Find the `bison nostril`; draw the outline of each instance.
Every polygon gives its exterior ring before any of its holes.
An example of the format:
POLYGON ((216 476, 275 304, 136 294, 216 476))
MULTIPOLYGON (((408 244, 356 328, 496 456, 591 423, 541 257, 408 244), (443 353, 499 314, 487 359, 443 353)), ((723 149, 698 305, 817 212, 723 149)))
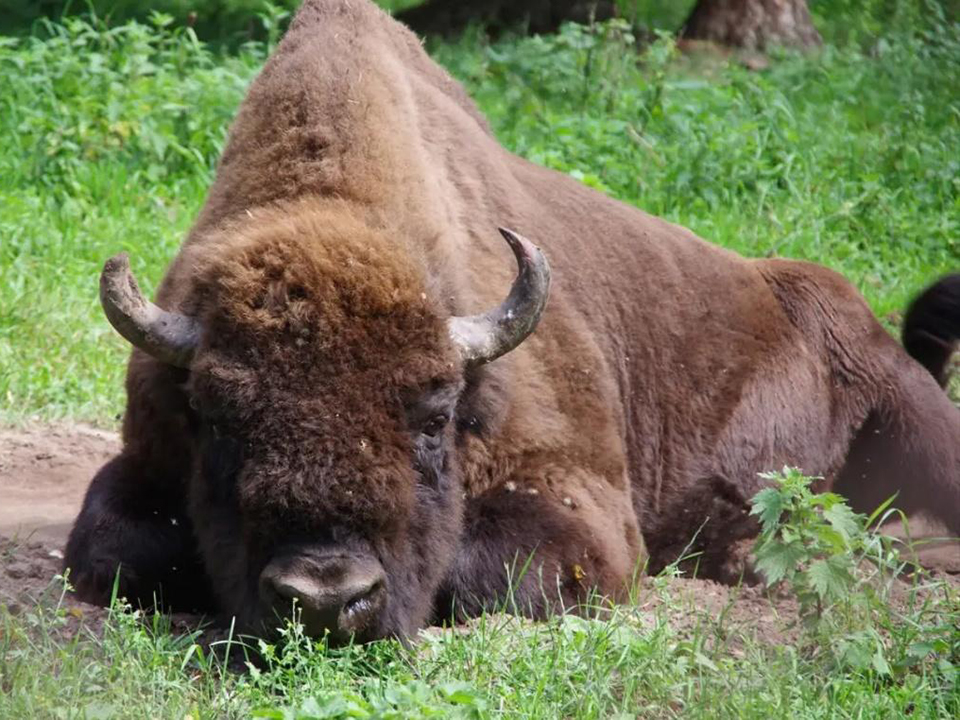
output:
POLYGON ((327 559, 305 558, 295 556, 291 559, 283 557, 269 563, 260 575, 260 597, 266 611, 289 617, 292 608, 309 635, 319 637, 329 634, 332 640, 339 643, 347 640, 351 634, 361 634, 373 627, 385 604, 387 593, 383 568, 374 558, 346 558, 340 557, 327 559))
POLYGON ((378 580, 369 588, 349 599, 343 606, 338 621, 341 629, 347 632, 358 632, 367 628, 371 620, 381 611, 385 597, 385 589, 382 581, 378 580))
POLYGON ((310 604, 311 598, 317 591, 317 587, 308 577, 288 576, 289 577, 269 578, 265 581, 261 580, 261 595, 269 604, 286 606, 288 610, 292 601, 310 604))

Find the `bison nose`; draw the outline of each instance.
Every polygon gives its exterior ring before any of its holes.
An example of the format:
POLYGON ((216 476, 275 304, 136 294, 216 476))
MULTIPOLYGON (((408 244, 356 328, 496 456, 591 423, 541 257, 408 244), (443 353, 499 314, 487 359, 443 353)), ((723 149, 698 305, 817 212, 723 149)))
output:
POLYGON ((323 637, 327 632, 333 642, 344 642, 352 635, 372 630, 386 601, 385 574, 380 563, 374 558, 337 556, 324 558, 304 557, 286 557, 271 561, 260 575, 259 584, 261 599, 267 607, 283 616, 288 615, 294 605, 306 633, 314 637, 323 637))

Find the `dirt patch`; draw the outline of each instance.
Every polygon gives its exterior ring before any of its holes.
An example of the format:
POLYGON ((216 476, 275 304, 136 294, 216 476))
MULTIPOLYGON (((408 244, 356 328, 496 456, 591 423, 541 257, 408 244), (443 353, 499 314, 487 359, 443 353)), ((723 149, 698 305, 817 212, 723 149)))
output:
POLYGON ((64 583, 59 578, 62 560, 61 543, 41 540, 20 541, 0 537, 0 610, 15 615, 30 611, 37 606, 48 608, 63 608, 66 612, 64 616, 66 624, 58 627, 58 632, 69 639, 82 628, 99 635, 107 615, 107 609, 78 601, 64 590, 64 583))
POLYGON ((0 428, 0 603, 11 613, 16 614, 39 603, 48 606, 61 603, 68 611, 66 633, 71 634, 84 624, 97 632, 107 614, 104 609, 79 602, 63 593, 63 583, 55 579, 60 572, 65 541, 82 502, 87 486, 98 469, 119 450, 120 442, 116 433, 81 425, 49 425, 41 427, 0 428))
MULTIPOLYGON (((63 584, 55 579, 61 568, 63 546, 92 475, 120 448, 117 434, 76 424, 0 430, 0 604, 15 614, 37 603, 62 603, 71 619, 66 631, 73 632, 82 625, 97 632, 106 616, 105 610, 62 596, 63 584)), ((745 630, 764 642, 779 644, 789 641, 797 611, 795 601, 787 595, 768 593, 758 587, 733 588, 704 580, 682 579, 659 581, 647 578, 643 580, 637 600, 640 609, 649 610, 652 624, 655 613, 666 613, 672 626, 682 631, 690 630, 707 618, 723 617, 724 628, 745 630)), ((960 542, 946 540, 945 529, 920 517, 910 521, 910 532, 918 560, 940 577, 950 577, 953 584, 960 584, 960 542)), ((174 618, 174 627, 184 631, 195 629, 202 619, 180 614, 174 618)), ((885 528, 889 533, 904 536, 899 523, 892 523, 885 528)))
POLYGON ((17 429, 0 428, 0 536, 41 541, 57 548, 63 544, 77 514, 87 487, 96 471, 120 449, 118 434, 81 425, 52 425, 17 429))

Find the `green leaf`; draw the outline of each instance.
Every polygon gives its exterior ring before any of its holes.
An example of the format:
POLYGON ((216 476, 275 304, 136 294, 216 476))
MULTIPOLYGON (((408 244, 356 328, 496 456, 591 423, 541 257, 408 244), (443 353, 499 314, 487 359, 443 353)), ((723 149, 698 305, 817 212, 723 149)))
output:
POLYGON ((452 681, 443 684, 438 688, 443 697, 450 703, 461 705, 472 705, 476 704, 478 699, 477 692, 472 686, 465 682, 452 681))
POLYGON ((821 600, 830 600, 838 598, 848 591, 854 580, 847 566, 849 561, 846 556, 837 556, 813 561, 805 572, 810 584, 821 600))
POLYGON ((714 672, 720 672, 716 664, 702 653, 697 651, 694 655, 694 660, 698 666, 705 668, 714 672))
POLYGON ((870 514, 865 523, 865 527, 872 527, 874 523, 893 503, 899 493, 896 493, 888 498, 870 514))
POLYGON ((784 509, 783 499, 779 490, 775 488, 765 488, 757 493, 752 500, 751 515, 758 515, 761 523, 765 532, 769 532, 779 521, 784 509))
POLYGON ((872 666, 873 660, 873 654, 866 639, 860 633, 849 637, 839 643, 839 654, 842 664, 857 670, 864 670, 872 666))
POLYGON ((853 538, 862 533, 862 517, 852 511, 846 503, 837 503, 825 509, 823 513, 824 517, 836 531, 840 533, 848 543, 853 538))
POLYGON ((252 717, 256 720, 284 720, 285 714, 282 710, 267 708, 257 708, 252 713, 252 717))
POLYGON ((814 529, 814 535, 819 545, 826 549, 832 550, 833 553, 843 553, 850 547, 846 537, 840 532, 830 526, 822 525, 814 529))
POLYGON ((914 660, 922 660, 931 654, 948 651, 949 647, 948 643, 943 640, 935 640, 931 641, 923 641, 912 643, 907 649, 907 655, 914 660))
POLYGON ((885 657, 883 644, 878 641, 875 648, 872 664, 877 673, 883 675, 888 675, 892 672, 890 666, 885 657))
POLYGON ((340 707, 335 708, 334 712, 324 712, 329 709, 329 705, 322 710, 316 698, 310 697, 303 701, 297 710, 296 715, 297 720, 317 720, 320 718, 330 718, 337 717, 342 714, 341 709, 345 709, 345 704, 340 700, 340 707))
POLYGON ((788 543, 766 542, 756 551, 757 559, 756 567, 765 575, 768 585, 773 585, 782 579, 789 573, 795 570, 798 563, 804 558, 806 553, 803 545, 797 542, 788 543))

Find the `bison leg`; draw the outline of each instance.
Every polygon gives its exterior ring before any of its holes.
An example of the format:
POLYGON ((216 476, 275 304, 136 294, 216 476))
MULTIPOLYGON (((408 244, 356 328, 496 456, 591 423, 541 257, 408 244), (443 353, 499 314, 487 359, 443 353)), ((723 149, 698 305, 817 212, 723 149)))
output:
POLYGON ((624 518, 619 522, 615 513, 602 515, 580 502, 577 495, 557 497, 554 493, 534 485, 509 482, 470 501, 466 507, 464 534, 454 565, 442 587, 436 605, 436 621, 450 620, 452 612, 460 619, 476 616, 485 611, 502 609, 538 619, 559 609, 575 607, 594 590, 604 595, 614 595, 623 590, 642 559, 645 551, 627 498, 623 500, 624 518))
POLYGON ((750 567, 746 542, 758 535, 760 527, 756 519, 750 515, 750 503, 739 485, 723 477, 712 476, 694 483, 676 495, 644 524, 649 560, 646 570, 651 575, 659 574, 669 565, 677 563, 679 568, 690 576, 731 584, 756 582, 756 577, 750 567))
POLYGON ((203 610, 211 606, 208 582, 196 551, 191 525, 179 502, 151 488, 149 484, 137 482, 137 462, 133 457, 121 455, 108 462, 93 479, 67 544, 64 565, 69 571, 69 579, 81 599, 98 604, 108 604, 117 581, 118 596, 145 607, 160 605, 164 608, 182 610, 203 610))
POLYGON ((891 496, 898 493, 894 506, 909 514, 918 511, 925 511, 944 522, 953 534, 960 536, 960 413, 933 379, 916 362, 904 360, 900 365, 897 381, 890 396, 868 417, 853 442, 844 467, 834 485, 835 490, 848 497, 853 507, 861 512, 870 512, 891 496))

